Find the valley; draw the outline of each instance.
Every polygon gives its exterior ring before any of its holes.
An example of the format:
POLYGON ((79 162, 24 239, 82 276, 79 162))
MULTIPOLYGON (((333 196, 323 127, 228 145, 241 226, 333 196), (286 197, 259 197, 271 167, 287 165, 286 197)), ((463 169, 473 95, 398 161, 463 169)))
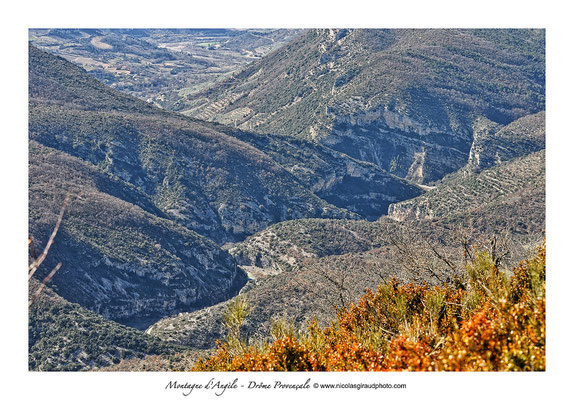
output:
POLYGON ((188 96, 231 74, 237 69, 279 47, 299 34, 301 30, 273 29, 258 29, 244 30, 222 29, 33 29, 30 32, 30 41, 36 46, 53 54, 59 55, 82 67, 91 75, 114 88, 166 109, 177 111, 185 109, 188 96))
POLYGON ((385 30, 345 29, 304 30, 154 29, 48 30, 32 29, 29 34, 29 234, 38 250, 44 248, 66 195, 72 199, 44 266, 31 281, 31 289, 50 272, 49 265, 63 264, 40 299, 30 307, 30 370, 190 370, 199 357, 207 358, 230 333, 226 315, 239 298, 250 306, 239 332, 251 346, 272 342, 278 325, 302 332, 314 321, 324 328, 366 293, 392 278, 420 285, 456 285, 468 278, 467 265, 487 250, 505 272, 532 255, 545 240, 545 132, 545 55, 543 30, 385 30))

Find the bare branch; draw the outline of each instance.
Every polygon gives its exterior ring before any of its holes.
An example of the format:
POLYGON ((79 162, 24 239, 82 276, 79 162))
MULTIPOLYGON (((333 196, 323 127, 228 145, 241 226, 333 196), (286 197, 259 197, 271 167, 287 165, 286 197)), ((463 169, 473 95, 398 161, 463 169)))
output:
POLYGON ((457 269, 448 259, 447 257, 441 254, 440 253, 434 245, 430 243, 428 239, 424 239, 427 244, 429 248, 435 255, 437 257, 442 261, 450 268, 452 273, 456 273, 457 269))
POLYGON ((34 293, 29 301, 29 305, 31 305, 37 297, 42 291, 45 287, 46 285, 52 278, 62 265, 60 261, 44 279, 35 293, 34 293))
POLYGON ((65 199, 58 218, 57 222, 51 235, 41 255, 32 262, 29 266, 29 273, 28 280, 32 279, 31 278, 45 259, 47 255, 57 233, 63 218, 66 209, 69 203, 70 199, 70 195, 67 195, 65 199))

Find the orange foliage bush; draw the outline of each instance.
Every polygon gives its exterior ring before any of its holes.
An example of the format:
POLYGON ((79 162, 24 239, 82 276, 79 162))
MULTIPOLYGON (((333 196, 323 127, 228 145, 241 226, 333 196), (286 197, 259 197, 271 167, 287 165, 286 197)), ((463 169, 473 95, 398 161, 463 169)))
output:
POLYGON ((545 245, 533 259, 521 263, 509 277, 497 268, 492 258, 485 254, 479 256, 468 267, 468 282, 461 287, 432 287, 401 283, 395 279, 379 286, 375 292, 368 290, 358 303, 340 311, 337 320, 322 330, 315 321, 308 328, 307 334, 297 334, 288 331, 271 343, 254 346, 242 345, 239 351, 229 342, 219 344, 217 352, 211 357, 197 362, 195 370, 243 371, 441 371, 545 370, 545 245))

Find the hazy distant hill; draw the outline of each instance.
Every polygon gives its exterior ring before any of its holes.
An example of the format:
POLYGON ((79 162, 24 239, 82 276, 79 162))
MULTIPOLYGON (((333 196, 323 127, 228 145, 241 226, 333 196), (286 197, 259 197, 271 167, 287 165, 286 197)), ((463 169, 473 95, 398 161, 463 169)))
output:
POLYGON ((544 30, 311 30, 206 91, 193 95, 196 104, 184 113, 263 133, 275 133, 315 140, 359 159, 369 161, 385 169, 416 182, 434 181, 466 164, 473 140, 476 118, 484 118, 499 124, 506 124, 518 118, 544 109, 545 74, 544 67, 544 30))
POLYGON ((224 29, 30 29, 29 38, 32 44, 52 54, 61 56, 85 69, 92 75, 111 87, 171 110, 181 110, 186 108, 188 94, 192 93, 226 76, 233 71, 279 47, 300 33, 300 30, 280 29, 250 29, 246 30, 224 29))

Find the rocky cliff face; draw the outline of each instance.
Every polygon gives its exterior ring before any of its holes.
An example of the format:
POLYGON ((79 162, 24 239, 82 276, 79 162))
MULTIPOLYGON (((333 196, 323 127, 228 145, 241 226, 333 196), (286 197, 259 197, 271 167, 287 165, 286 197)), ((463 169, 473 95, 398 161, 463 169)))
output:
POLYGON ((343 150, 337 151, 327 146, 305 140, 270 134, 264 135, 245 132, 230 129, 225 132, 253 146, 269 156, 295 177, 306 187, 319 197, 329 203, 357 214, 367 219, 374 220, 385 214, 390 203, 417 196, 423 192, 419 187, 386 171, 372 162, 365 162, 347 155, 343 150))
POLYGON ((510 201, 514 194, 520 192, 522 196, 532 195, 532 190, 544 192, 545 162, 545 111, 520 118, 504 127, 484 118, 477 119, 474 126, 474 140, 470 150, 467 164, 457 172, 446 177, 432 190, 421 196, 389 205, 388 216, 396 221, 433 219, 449 214, 459 213, 484 207, 495 201, 510 201))
POLYGON ((379 110, 367 110, 351 116, 341 116, 336 118, 329 136, 319 140, 324 144, 358 159, 368 161, 384 169, 415 183, 424 183, 434 181, 464 166, 467 161, 472 134, 468 129, 453 130, 449 127, 438 127, 427 125, 383 107, 379 110))
POLYGON ((468 166, 471 170, 477 171, 497 165, 514 158, 526 155, 541 150, 545 148, 545 111, 523 117, 505 126, 501 126, 490 121, 486 120, 478 120, 475 125, 473 142, 469 153, 468 166))

